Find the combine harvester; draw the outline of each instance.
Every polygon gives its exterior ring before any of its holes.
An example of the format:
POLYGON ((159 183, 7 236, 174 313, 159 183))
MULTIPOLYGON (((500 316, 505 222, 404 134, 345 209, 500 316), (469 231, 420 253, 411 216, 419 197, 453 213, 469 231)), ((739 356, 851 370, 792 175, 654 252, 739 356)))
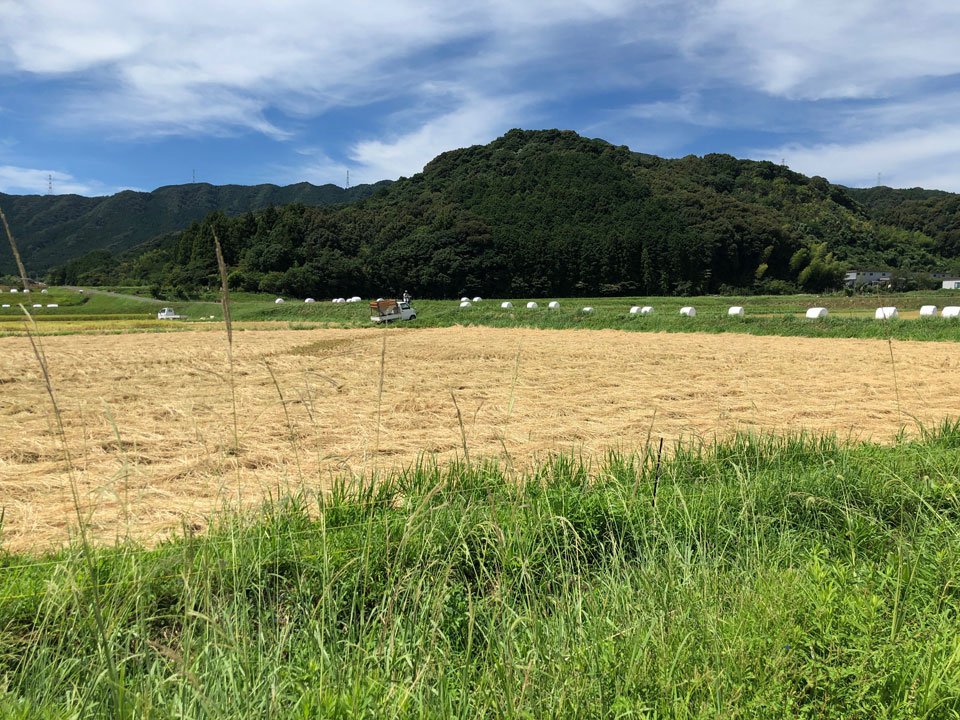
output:
POLYGON ((400 320, 406 321, 416 319, 416 311, 412 308, 408 302, 399 302, 393 299, 370 302, 371 316, 371 321, 375 323, 388 323, 400 320))

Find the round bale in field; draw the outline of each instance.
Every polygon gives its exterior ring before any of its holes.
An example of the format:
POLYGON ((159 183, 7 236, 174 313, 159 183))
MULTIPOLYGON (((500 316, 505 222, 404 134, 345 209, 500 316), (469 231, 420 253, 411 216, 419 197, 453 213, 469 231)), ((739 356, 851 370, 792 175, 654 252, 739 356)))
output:
POLYGON ((274 304, 280 304, 285 302, 283 298, 276 298, 274 302, 276 303, 274 304))
POLYGON ((559 309, 561 304, 557 301, 551 301, 547 306, 551 309, 559 309))
POLYGON ((590 306, 589 306, 582 308, 582 312, 586 313, 590 313, 594 312, 594 308, 590 306))
POLYGON ((645 306, 640 309, 640 313, 643 314, 653 314, 654 310, 652 306, 645 306))
POLYGON ((826 308, 819 307, 815 307, 807 310, 805 316, 806 318, 811 319, 820 319, 828 317, 828 312, 826 308))
POLYGON ((304 303, 314 303, 316 302, 314 298, 311 298, 309 297, 304 300, 304 303))
POLYGON ((641 306, 632 306, 629 311, 630 314, 639 314, 641 311, 641 306))
POLYGON ((527 309, 536 309, 539 305, 535 302, 531 301, 526 304, 527 309))
POLYGON ((463 297, 461 297, 460 300, 462 302, 468 302, 469 300, 469 298, 465 296, 463 297))
POLYGON ((482 301, 482 297, 478 296, 477 296, 473 298, 473 302, 480 302, 482 301))
POLYGON ((501 308, 506 309, 512 308, 513 307, 512 303, 508 301, 505 301, 501 303, 501 308))
POLYGON ((897 307, 889 306, 877 308, 875 315, 875 319, 897 319, 898 317, 897 307))
POLYGON ((42 289, 41 292, 43 294, 47 294, 48 292, 48 290, 46 289, 42 289))
POLYGON ((728 316, 735 316, 744 317, 744 308, 741 306, 730 306, 727 312, 728 316))
POLYGON ((694 307, 690 306, 685 306, 680 309, 680 314, 683 316, 692 317, 696 317, 696 311, 694 307))
POLYGON ((463 300, 465 301, 461 301, 459 305, 461 308, 466 307, 471 307, 472 303, 468 300, 463 300))
POLYGON ((18 293, 18 289, 16 288, 11 288, 10 291, 10 293, 18 293))
POLYGON ((32 307, 35 308, 41 308, 43 307, 41 303, 40 305, 39 303, 37 304, 33 304, 32 307))
POLYGON ((922 317, 937 317, 937 306, 933 305, 925 305, 921 307, 919 315, 922 317))
POLYGON ((11 306, 8 304, 3 304, 2 307, 4 308, 8 308, 11 306))
POLYGON ((946 318, 956 318, 960 317, 960 306, 947 306, 942 309, 941 317, 946 318))
POLYGON ((46 307, 49 308, 57 308, 59 304, 55 303, 51 303, 53 304, 47 304, 46 307))

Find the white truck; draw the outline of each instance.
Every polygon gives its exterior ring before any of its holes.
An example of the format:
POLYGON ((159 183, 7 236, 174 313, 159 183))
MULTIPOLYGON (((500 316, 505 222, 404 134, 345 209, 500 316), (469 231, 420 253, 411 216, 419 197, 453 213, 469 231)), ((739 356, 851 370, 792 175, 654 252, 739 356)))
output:
POLYGON ((157 320, 183 320, 187 319, 187 315, 182 315, 176 314, 173 308, 169 307, 164 307, 157 315, 157 320))
POLYGON ((392 299, 390 300, 381 300, 370 303, 371 315, 371 321, 375 323, 393 322, 399 320, 411 320, 417 317, 416 312, 408 302, 400 302, 392 299))

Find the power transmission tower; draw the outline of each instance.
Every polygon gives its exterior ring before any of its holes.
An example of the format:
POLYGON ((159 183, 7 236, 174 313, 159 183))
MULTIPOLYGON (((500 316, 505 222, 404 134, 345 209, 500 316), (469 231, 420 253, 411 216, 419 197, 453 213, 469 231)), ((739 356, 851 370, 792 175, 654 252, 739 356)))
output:
POLYGON ((52 174, 48 174, 48 187, 47 194, 52 196, 53 192, 52 174))
POLYGON ((350 177, 349 168, 346 172, 346 188, 349 189, 350 185, 350 177))

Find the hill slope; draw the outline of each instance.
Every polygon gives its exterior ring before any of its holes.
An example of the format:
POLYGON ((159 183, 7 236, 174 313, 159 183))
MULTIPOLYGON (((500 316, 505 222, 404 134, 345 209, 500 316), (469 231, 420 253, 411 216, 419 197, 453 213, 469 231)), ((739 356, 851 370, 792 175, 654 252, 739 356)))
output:
POLYGON ((935 244, 935 251, 947 257, 960 256, 960 194, 918 188, 908 189, 895 189, 887 187, 875 187, 866 189, 844 188, 849 195, 864 206, 867 212, 878 222, 921 233, 931 238, 935 244))
MULTIPOLYGON (((95 249, 107 249, 116 254, 159 235, 182 229, 213 211, 220 210, 230 215, 277 205, 299 202, 310 205, 321 205, 354 201, 371 195, 380 185, 361 185, 346 190, 334 185, 315 186, 306 182, 282 187, 270 184, 251 186, 230 185, 216 186, 204 183, 165 186, 148 193, 128 191, 105 197, 17 195, 0 194, 0 203, 9 221, 29 273, 38 273, 95 249)), ((10 250, 4 237, 0 247, 0 274, 17 272, 10 250)))
POLYGON ((778 165, 715 155, 667 160, 565 131, 511 131, 490 144, 443 153, 412 178, 400 180, 363 201, 331 209, 292 206, 232 220, 217 215, 183 233, 170 254, 151 255, 150 262, 129 269, 139 282, 160 282, 169 288, 215 287, 217 281, 210 228, 216 226, 225 245, 235 287, 318 297, 355 294, 376 295, 408 289, 422 298, 480 294, 493 296, 712 293, 735 289, 748 292, 816 291, 839 286, 846 265, 864 265, 926 270, 942 267, 957 254, 922 231, 881 222, 845 189, 819 177, 807 177, 778 165))

